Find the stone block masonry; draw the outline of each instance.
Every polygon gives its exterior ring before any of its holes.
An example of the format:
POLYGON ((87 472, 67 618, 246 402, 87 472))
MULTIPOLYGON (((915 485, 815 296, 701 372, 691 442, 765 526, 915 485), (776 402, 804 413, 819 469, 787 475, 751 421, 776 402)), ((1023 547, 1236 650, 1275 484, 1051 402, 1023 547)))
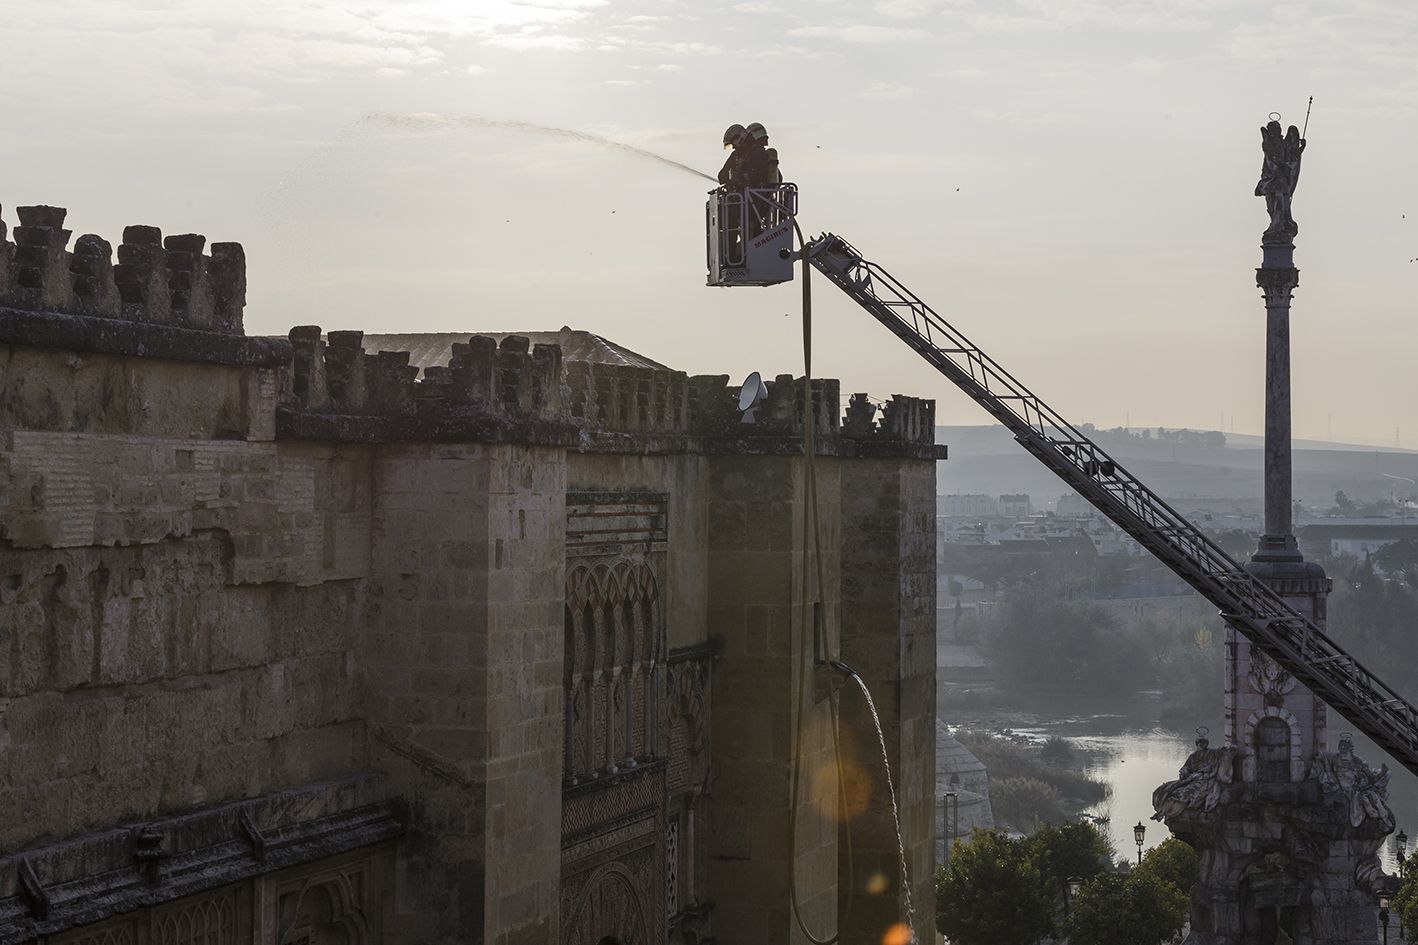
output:
POLYGON ((23 310, 71 312, 241 336, 246 284, 245 253, 239 242, 216 242, 205 255, 206 237, 198 234, 164 235, 158 227, 142 225, 125 227, 115 263, 112 244, 95 234, 80 235, 71 252, 68 246, 72 232, 64 228, 67 211, 60 207, 30 206, 16 208, 19 224, 13 231, 14 243, 3 239, 7 229, 0 218, 0 304, 23 310))
MULTIPOLYGON (((918 941, 926 941, 933 932, 934 889, 935 731, 935 624, 933 607, 936 565, 930 499, 935 493, 935 463, 867 460, 844 464, 840 494, 842 529, 854 537, 842 546, 842 659, 857 670, 875 695, 895 785, 918 941)), ((883 931, 899 920, 898 900, 902 893, 901 860, 884 773, 869 711, 853 687, 844 690, 843 730, 852 734, 853 753, 861 767, 861 814, 851 822, 853 861, 841 860, 844 885, 852 877, 880 875, 889 880, 880 894, 857 888, 851 928, 844 930, 844 940, 880 940, 883 931)))
POLYGON ((830 722, 836 691, 820 670, 809 674, 802 791, 791 795, 797 666, 815 647, 801 638, 804 504, 801 401, 811 394, 822 499, 825 633, 878 691, 902 795, 912 875, 929 882, 929 741, 931 580, 918 580, 933 550, 933 403, 897 395, 881 408, 855 394, 843 414, 837 381, 775 377, 753 423, 744 423, 727 376, 690 376, 645 362, 567 360, 560 345, 468 334, 441 363, 414 367, 408 351, 366 350, 362 333, 297 326, 285 339, 244 335, 245 266, 241 246, 129 226, 117 247, 93 234, 72 241, 60 207, 21 207, 13 234, 0 217, 0 812, 0 943, 178 942, 169 931, 202 915, 226 943, 329 941, 360 927, 367 943, 576 945, 689 936, 769 943, 800 941, 788 904, 789 862, 810 928, 833 931, 858 870, 891 867, 879 809, 839 810, 830 722), (839 826, 847 814, 862 821, 861 863, 842 863, 839 826))

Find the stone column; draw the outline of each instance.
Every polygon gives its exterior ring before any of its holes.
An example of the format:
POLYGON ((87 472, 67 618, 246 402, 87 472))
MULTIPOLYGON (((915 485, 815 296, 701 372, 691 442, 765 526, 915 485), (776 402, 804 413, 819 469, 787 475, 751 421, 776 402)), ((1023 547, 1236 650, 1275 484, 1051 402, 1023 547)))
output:
POLYGON ((1292 532, 1291 389, 1289 338, 1289 317, 1292 292, 1298 285, 1298 271, 1293 264, 1294 243, 1263 243, 1263 265, 1256 270, 1257 285, 1264 293, 1267 316, 1266 355, 1264 485, 1265 493, 1265 530, 1256 556, 1258 560, 1299 560, 1298 546, 1292 532))

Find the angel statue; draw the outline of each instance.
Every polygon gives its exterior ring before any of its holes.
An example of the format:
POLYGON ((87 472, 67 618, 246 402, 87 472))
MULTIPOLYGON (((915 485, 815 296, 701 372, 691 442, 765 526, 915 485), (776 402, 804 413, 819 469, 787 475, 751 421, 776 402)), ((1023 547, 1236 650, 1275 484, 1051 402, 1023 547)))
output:
POLYGON ((1255 196, 1264 196, 1271 223, 1263 235, 1263 243, 1290 243, 1298 232, 1298 227, 1291 214, 1291 203, 1298 181, 1302 156, 1306 143, 1299 130, 1292 124, 1284 134, 1278 121, 1272 120, 1261 129, 1264 156, 1260 178, 1255 190, 1255 196))

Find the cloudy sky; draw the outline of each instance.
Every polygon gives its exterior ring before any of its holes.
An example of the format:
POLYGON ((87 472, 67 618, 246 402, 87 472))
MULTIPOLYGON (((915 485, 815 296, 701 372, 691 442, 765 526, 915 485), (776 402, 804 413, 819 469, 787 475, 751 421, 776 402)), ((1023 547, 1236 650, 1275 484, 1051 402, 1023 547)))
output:
MULTIPOLYGON (((1099 423, 1260 430, 1263 305, 1252 280, 1266 215, 1253 191, 1260 162, 1258 127, 1272 110, 1297 124, 1316 97, 1296 211, 1301 282, 1294 315, 1297 434, 1418 444, 1415 384, 1418 362, 1418 5, 1404 0, 815 0, 712 3, 683 0, 192 0, 10 0, 0 21, 0 60, 5 62, 0 202, 11 225, 16 203, 67 205, 71 229, 116 239, 129 222, 244 242, 250 259, 248 332, 281 334, 293 323, 384 332, 588 328, 692 374, 801 371, 797 287, 721 290, 703 286, 703 181, 669 166, 583 141, 508 126, 521 121, 607 137, 715 173, 724 125, 759 120, 770 128, 786 176, 800 185, 804 229, 837 231, 900 278, 1068 416, 1099 423)), ((817 367, 852 390, 937 396, 943 423, 987 419, 825 283, 817 294, 817 367)))

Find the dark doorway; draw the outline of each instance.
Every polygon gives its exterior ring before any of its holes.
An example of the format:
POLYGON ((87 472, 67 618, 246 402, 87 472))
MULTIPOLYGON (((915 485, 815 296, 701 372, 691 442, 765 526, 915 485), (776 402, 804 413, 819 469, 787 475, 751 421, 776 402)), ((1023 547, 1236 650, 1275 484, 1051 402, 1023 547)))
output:
POLYGON ((1290 771, 1291 761, 1290 728, 1286 722, 1278 718, 1270 717, 1262 720, 1257 727, 1255 735, 1257 762, 1257 779, 1262 782, 1287 782, 1291 780, 1290 771))

